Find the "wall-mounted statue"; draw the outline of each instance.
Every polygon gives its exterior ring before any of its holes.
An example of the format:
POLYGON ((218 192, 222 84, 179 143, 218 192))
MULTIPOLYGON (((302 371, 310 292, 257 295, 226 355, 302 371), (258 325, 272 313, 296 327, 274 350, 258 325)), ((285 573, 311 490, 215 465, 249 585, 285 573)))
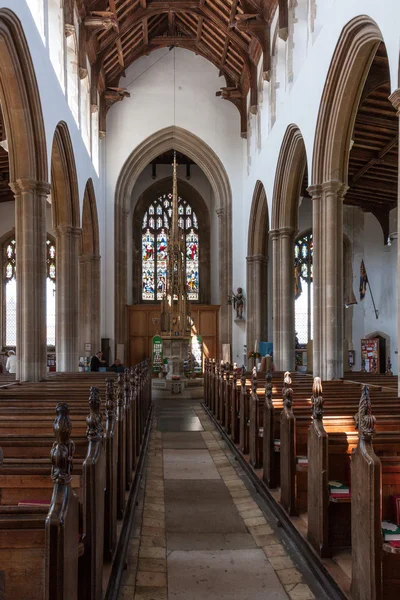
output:
POLYGON ((236 318, 239 319, 243 319, 244 301, 245 299, 243 293, 243 288, 239 287, 236 294, 232 293, 232 297, 234 309, 236 310, 236 318))

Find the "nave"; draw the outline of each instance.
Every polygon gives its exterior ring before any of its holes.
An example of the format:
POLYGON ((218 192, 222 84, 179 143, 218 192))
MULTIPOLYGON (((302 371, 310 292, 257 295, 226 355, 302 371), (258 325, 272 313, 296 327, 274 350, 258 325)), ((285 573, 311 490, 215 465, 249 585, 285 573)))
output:
POLYGON ((129 545, 126 573, 123 578, 119 599, 142 600, 263 600, 311 600, 315 598, 326 600, 331 597, 314 579, 288 537, 277 524, 268 508, 257 493, 199 400, 168 398, 156 400, 144 479, 141 488, 141 497, 137 511, 129 545))

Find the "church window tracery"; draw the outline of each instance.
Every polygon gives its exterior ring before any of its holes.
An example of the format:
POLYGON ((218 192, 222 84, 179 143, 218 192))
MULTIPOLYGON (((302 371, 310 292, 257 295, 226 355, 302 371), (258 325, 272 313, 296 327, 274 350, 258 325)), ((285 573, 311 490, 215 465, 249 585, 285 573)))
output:
MULTIPOLYGON (((148 207, 142 218, 142 299, 148 301, 161 300, 165 291, 167 271, 168 249, 168 236, 172 214, 172 194, 165 193, 154 200, 148 207)), ((186 287, 189 300, 195 301, 199 299, 199 242, 198 221, 195 213, 189 203, 182 198, 178 196, 178 224, 184 238, 186 250, 184 260, 186 279, 186 287)))
MULTIPOLYGON (((16 335, 17 293, 16 279, 17 275, 16 264, 17 243, 14 234, 3 243, 3 337, 2 344, 7 347, 16 347, 17 342, 16 335)), ((56 247, 53 239, 49 236, 46 242, 46 306, 47 328, 47 346, 55 346, 55 330, 56 312, 55 295, 56 273, 56 247)))

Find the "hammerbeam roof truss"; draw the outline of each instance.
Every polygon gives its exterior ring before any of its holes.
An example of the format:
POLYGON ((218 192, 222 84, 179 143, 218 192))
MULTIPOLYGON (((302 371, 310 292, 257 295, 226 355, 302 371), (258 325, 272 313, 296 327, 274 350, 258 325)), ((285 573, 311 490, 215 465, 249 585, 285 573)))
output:
POLYGON ((188 49, 204 57, 214 64, 225 78, 225 84, 216 94, 234 103, 242 114, 242 126, 246 119, 242 113, 245 106, 248 92, 253 92, 249 103, 253 108, 257 101, 257 65, 261 55, 264 54, 263 69, 265 78, 269 78, 270 23, 277 5, 286 4, 287 0, 81 0, 88 41, 102 92, 109 92, 106 100, 121 99, 123 82, 121 78, 129 66, 137 59, 159 48, 179 47, 188 49))

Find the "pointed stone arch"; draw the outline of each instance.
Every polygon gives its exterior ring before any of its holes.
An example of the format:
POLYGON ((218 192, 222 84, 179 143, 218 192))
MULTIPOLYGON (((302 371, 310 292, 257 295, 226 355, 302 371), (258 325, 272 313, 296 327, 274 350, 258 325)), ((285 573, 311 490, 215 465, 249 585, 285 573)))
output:
POLYGON ((127 218, 131 209, 130 205, 133 188, 139 175, 149 163, 162 153, 174 149, 183 153, 194 161, 203 171, 210 183, 214 198, 214 207, 219 218, 218 223, 220 267, 220 284, 219 293, 221 306, 220 313, 220 343, 230 343, 232 339, 231 307, 226 304, 226 300, 231 293, 232 287, 232 196, 230 182, 224 166, 213 150, 201 139, 185 129, 175 126, 170 126, 151 135, 135 148, 123 166, 116 185, 115 198, 115 338, 115 344, 127 344, 127 317, 126 313, 127 295, 127 218))
POLYGON ((294 239, 297 228, 298 205, 302 182, 307 164, 306 152, 303 137, 297 125, 290 123, 284 135, 278 160, 273 190, 271 239, 273 268, 273 328, 274 360, 276 368, 284 370, 293 370, 295 366, 295 323, 293 258, 294 239))
POLYGON ((56 317, 56 359, 58 371, 75 371, 78 367, 78 267, 79 243, 81 234, 80 225, 79 196, 75 160, 68 125, 64 122, 60 122, 56 127, 53 139, 51 161, 51 189, 53 226, 56 236, 57 258, 56 317))
POLYGON ((344 322, 343 307, 344 303, 343 284, 343 244, 339 242, 343 237, 343 198, 347 190, 350 144, 358 106, 367 76, 377 48, 383 37, 376 23, 367 15, 360 15, 353 19, 343 28, 331 61, 320 103, 314 143, 310 192, 313 198, 313 275, 314 279, 313 294, 313 328, 314 332, 313 349, 313 373, 325 379, 343 378, 343 346, 344 322))
POLYGON ((269 228, 269 218, 267 198, 263 183, 258 180, 254 190, 249 222, 247 259, 247 301, 246 312, 247 326, 246 333, 248 351, 253 348, 255 340, 262 341, 268 341, 268 250, 269 228))
POLYGON ((79 338, 79 356, 90 356, 100 349, 100 262, 99 239, 99 229, 96 199, 92 179, 89 179, 85 187, 82 215, 82 230, 79 259, 79 296, 80 302, 79 313, 80 317, 79 338), (85 351, 86 343, 91 343, 91 351, 85 351))
POLYGON ((358 106, 367 75, 377 48, 383 37, 377 24, 367 15, 360 15, 353 19, 343 28, 331 61, 321 100, 316 129, 314 145, 311 177, 312 185, 316 185, 332 181, 338 181, 347 185, 347 175, 351 138, 358 106))
POLYGON ((26 37, 18 17, 10 9, 0 8, 0 102, 8 144, 10 172, 10 186, 15 195, 16 220, 15 225, 19 248, 17 259, 18 278, 17 286, 17 377, 22 381, 30 380, 37 381, 46 376, 46 279, 45 256, 46 227, 45 216, 46 198, 49 192, 46 141, 42 111, 38 87, 26 37))

